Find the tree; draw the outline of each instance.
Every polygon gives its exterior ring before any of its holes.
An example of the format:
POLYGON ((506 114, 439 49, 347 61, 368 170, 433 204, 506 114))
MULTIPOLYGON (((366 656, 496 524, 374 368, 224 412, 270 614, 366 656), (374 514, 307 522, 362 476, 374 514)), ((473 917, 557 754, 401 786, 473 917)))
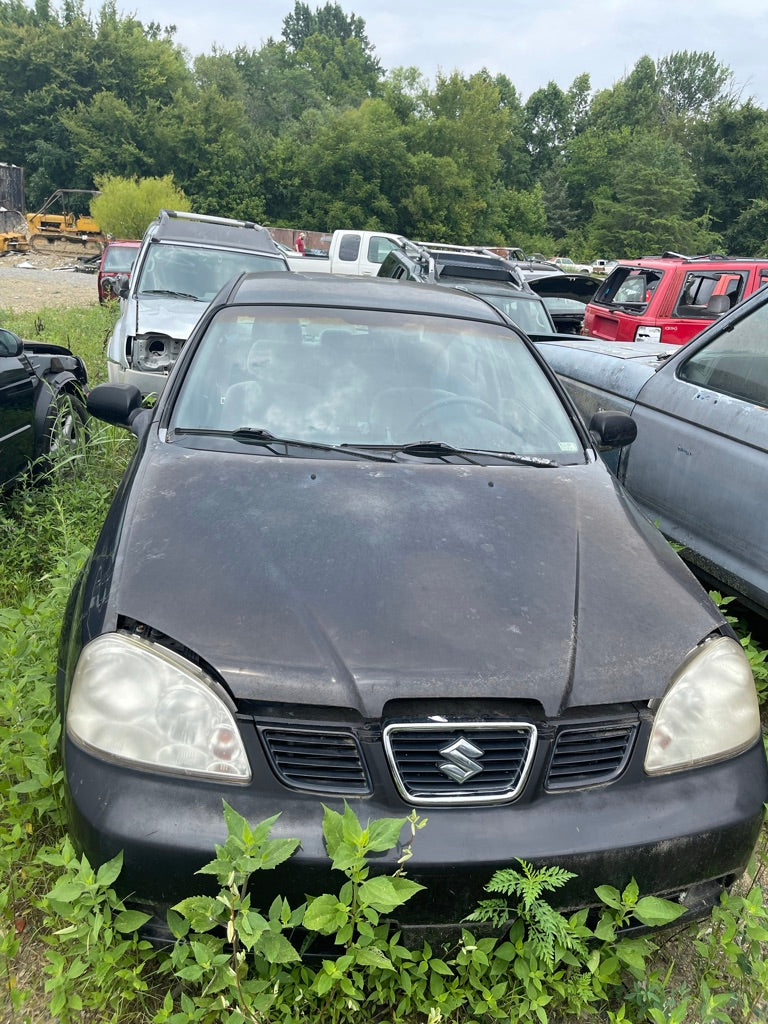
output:
POLYGON ((732 84, 732 73, 729 67, 720 63, 713 52, 700 52, 683 50, 674 52, 659 61, 657 67, 662 100, 662 112, 665 120, 686 120, 705 117, 718 106, 733 104, 732 88, 725 91, 725 87, 732 84))
POLYGON ((723 106, 716 109, 710 117, 698 123, 691 137, 692 157, 697 175, 698 187, 694 208, 700 213, 708 212, 724 236, 726 251, 740 255, 754 255, 765 251, 765 233, 762 225, 763 207, 768 179, 768 113, 749 102, 737 108, 723 106))
POLYGON ((161 178, 129 179, 106 175, 97 179, 96 183, 101 193, 91 201, 91 213, 105 232, 119 238, 141 238, 149 222, 157 216, 159 211, 164 208, 187 211, 191 208, 185 194, 175 186, 171 175, 161 178))
POLYGON ((595 250, 625 257, 636 257, 669 249, 685 252, 712 252, 718 247, 721 238, 709 230, 709 220, 705 216, 694 218, 690 212, 696 183, 689 161, 678 144, 651 130, 632 134, 621 159, 612 167, 613 181, 610 191, 606 190, 594 200, 595 211, 589 226, 589 238, 595 250))
POLYGON ((546 87, 538 89, 531 94, 524 107, 524 135, 527 147, 530 154, 533 172, 537 176, 561 161, 565 144, 570 134, 570 104, 567 96, 555 82, 550 81, 546 87))
POLYGON ((358 109, 309 111, 291 134, 283 136, 276 144, 266 174, 267 211, 270 219, 298 222, 321 230, 343 226, 365 229, 397 230, 399 204, 409 166, 405 132, 391 109, 381 100, 365 100, 358 109))
POLYGON ((478 192, 483 192, 497 181, 501 169, 500 148, 507 141, 510 114, 502 102, 499 89, 487 72, 481 71, 466 79, 456 71, 448 77, 438 74, 434 90, 425 96, 423 103, 424 112, 418 137, 414 137, 414 144, 437 156, 450 156, 468 176, 478 192))
POLYGON ((290 48, 295 51, 301 50, 311 36, 322 35, 344 42, 350 39, 357 39, 361 44, 364 51, 373 59, 373 48, 366 34, 364 20, 354 14, 346 15, 339 4, 328 2, 322 7, 317 7, 313 13, 308 4, 296 0, 294 11, 284 18, 282 36, 290 48))
POLYGON ((346 15, 339 4, 329 2, 312 12, 307 4, 296 0, 293 13, 287 15, 283 22, 283 37, 297 64, 308 68, 327 82, 324 88, 328 100, 347 102, 345 98, 337 94, 335 87, 343 81, 348 93, 356 96, 358 104, 367 96, 375 96, 382 73, 381 65, 366 34, 364 20, 353 14, 346 15))

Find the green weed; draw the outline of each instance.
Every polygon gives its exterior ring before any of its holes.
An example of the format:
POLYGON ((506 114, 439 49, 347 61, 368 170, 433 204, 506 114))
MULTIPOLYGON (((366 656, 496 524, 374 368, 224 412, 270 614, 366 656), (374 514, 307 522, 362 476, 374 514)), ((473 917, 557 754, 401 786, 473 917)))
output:
MULTIPOLYGON (((339 890, 313 896, 297 908, 278 898, 268 908, 253 905, 253 875, 291 856, 298 840, 272 840, 269 821, 252 825, 226 807, 227 838, 204 871, 218 880, 219 894, 211 899, 187 898, 169 917, 177 942, 167 951, 151 949, 136 930, 145 918, 125 907, 114 891, 120 858, 96 869, 77 856, 65 836, 54 689, 58 634, 68 592, 94 541, 134 442, 128 435, 95 424, 75 473, 54 474, 45 486, 21 485, 0 504, 0 879, 0 987, 13 1022, 42 1018, 41 998, 62 1023, 85 1019, 131 1024, 188 1024, 305 1024, 373 1021, 484 1024, 497 1020, 687 1024, 719 1021, 750 1022, 767 1019, 768 911, 765 906, 763 845, 745 883, 725 895, 709 920, 676 935, 621 938, 628 923, 666 924, 680 908, 640 894, 633 883, 621 892, 603 885, 596 894, 603 908, 596 921, 584 911, 567 917, 554 912, 545 898, 566 880, 561 870, 515 863, 488 881, 489 898, 470 917, 499 926, 499 937, 475 934, 473 921, 451 945, 411 949, 387 926, 386 917, 420 890, 406 875, 409 854, 425 822, 416 816, 362 824, 350 809, 324 814, 324 833, 329 860, 339 876, 339 890), (400 865, 390 876, 370 875, 369 858, 404 841, 400 865), (33 949, 46 951, 36 987, 20 984, 21 965, 33 949), (316 963, 301 958, 305 942, 335 942, 338 954, 316 963)), ((94 308, 3 319, 21 334, 62 342, 86 358, 92 383, 105 378, 103 341, 113 311, 94 308)), ((768 695, 766 653, 745 626, 729 615, 753 667, 761 701, 768 695)), ((713 595, 724 610, 730 601, 713 595)))

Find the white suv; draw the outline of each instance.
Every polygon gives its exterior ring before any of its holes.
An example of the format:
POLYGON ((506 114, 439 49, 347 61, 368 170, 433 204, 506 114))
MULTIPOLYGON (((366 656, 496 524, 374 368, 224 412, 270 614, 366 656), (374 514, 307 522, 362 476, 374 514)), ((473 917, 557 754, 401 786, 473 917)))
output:
POLYGON ((289 270, 286 259, 276 246, 267 229, 254 223, 161 209, 159 216, 147 227, 129 282, 127 277, 117 285, 122 302, 121 314, 108 345, 108 377, 110 382, 135 384, 144 395, 159 394, 182 347, 208 304, 226 283, 244 272, 289 270))

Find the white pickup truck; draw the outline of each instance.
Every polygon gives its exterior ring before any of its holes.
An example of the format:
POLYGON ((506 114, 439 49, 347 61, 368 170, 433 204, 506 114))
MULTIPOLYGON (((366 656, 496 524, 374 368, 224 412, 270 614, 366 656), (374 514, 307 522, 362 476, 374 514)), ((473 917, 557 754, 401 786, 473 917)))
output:
POLYGON ((405 240, 402 236, 386 232, 357 230, 335 230, 331 238, 328 256, 302 255, 280 246, 292 270, 305 272, 325 272, 361 276, 377 276, 380 266, 389 251, 400 246, 405 240))

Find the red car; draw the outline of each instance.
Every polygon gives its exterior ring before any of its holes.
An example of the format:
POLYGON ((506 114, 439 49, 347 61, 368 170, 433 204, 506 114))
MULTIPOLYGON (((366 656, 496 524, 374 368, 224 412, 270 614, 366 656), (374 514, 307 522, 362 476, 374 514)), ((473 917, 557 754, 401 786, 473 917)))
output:
POLYGON ((110 240, 105 247, 99 267, 97 279, 98 296, 100 304, 117 296, 112 284, 119 275, 129 277, 141 242, 137 240, 110 240))
POLYGON ((623 342, 648 341, 685 344, 722 314, 768 281, 768 260, 710 256, 685 257, 674 253, 665 253, 661 256, 621 261, 596 291, 586 308, 582 333, 598 338, 623 342))

